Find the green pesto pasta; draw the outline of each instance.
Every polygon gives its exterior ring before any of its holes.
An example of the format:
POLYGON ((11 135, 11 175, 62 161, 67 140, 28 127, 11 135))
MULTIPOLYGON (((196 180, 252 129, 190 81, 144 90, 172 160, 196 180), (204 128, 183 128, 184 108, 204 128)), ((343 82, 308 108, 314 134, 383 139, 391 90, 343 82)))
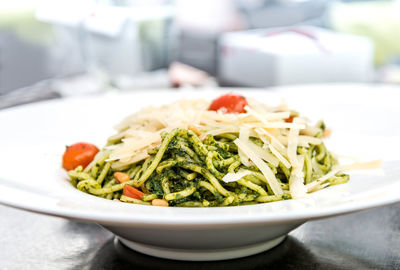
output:
POLYGON ((196 101, 183 101, 167 106, 147 108, 121 122, 117 127, 118 133, 108 139, 108 143, 85 169, 80 166, 68 172, 72 184, 80 191, 106 199, 135 204, 186 207, 204 207, 233 206, 266 203, 297 198, 329 186, 346 183, 350 177, 338 169, 338 161, 327 149, 322 139, 326 125, 321 121, 314 125, 309 125, 307 118, 303 118, 296 112, 288 109, 284 106, 270 107, 248 98, 244 105, 241 97, 242 106, 239 113, 235 113, 209 110, 210 106, 208 102, 196 101))
MULTIPOLYGON (((191 207, 220 206, 230 206, 254 203, 263 203, 283 200, 292 198, 288 192, 280 196, 274 195, 268 186, 268 182, 257 168, 248 168, 241 163, 237 151, 232 150, 232 139, 236 138, 237 134, 226 134, 201 141, 197 135, 190 131, 177 128, 164 135, 161 146, 156 151, 152 151, 149 159, 147 159, 121 171, 129 175, 130 180, 119 184, 114 177, 115 170, 111 169, 112 161, 104 162, 104 157, 108 153, 103 153, 99 160, 88 173, 83 172, 81 167, 69 172, 69 176, 75 182, 78 189, 84 192, 109 199, 120 198, 122 202, 145 204, 154 199, 159 198, 167 200, 170 206, 191 207), (122 195, 122 190, 126 184, 142 190, 145 194, 141 200, 135 199, 122 195), (221 179, 229 172, 237 172, 245 168, 249 173, 238 181, 226 183, 221 179), (208 146, 214 146, 213 150, 209 150, 208 146)), ((315 146, 311 145, 308 150, 300 146, 297 151, 298 155, 304 156, 304 174, 306 183, 311 183, 321 176, 327 174, 338 161, 326 150, 325 145, 315 146)), ((285 172, 284 165, 280 164, 275 169, 276 177, 284 191, 288 190, 290 172, 285 172)), ((337 173, 324 182, 333 185, 344 183, 349 180, 349 176, 342 173, 337 173)))

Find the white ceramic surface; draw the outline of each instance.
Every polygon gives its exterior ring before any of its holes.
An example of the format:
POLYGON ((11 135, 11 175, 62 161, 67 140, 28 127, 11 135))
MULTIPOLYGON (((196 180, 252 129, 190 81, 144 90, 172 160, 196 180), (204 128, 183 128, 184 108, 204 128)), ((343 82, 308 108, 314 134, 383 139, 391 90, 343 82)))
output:
POLYGON ((0 111, 0 203, 35 212, 79 220, 99 223, 122 238, 133 248, 152 255, 178 259, 186 258, 194 260, 223 259, 248 255, 270 248, 271 241, 285 235, 291 230, 309 220, 358 211, 400 201, 400 157, 400 111, 398 104, 400 89, 387 86, 347 85, 321 85, 255 90, 240 89, 241 94, 255 97, 267 103, 276 104, 284 97, 290 106, 313 120, 323 119, 333 132, 327 143, 329 149, 337 153, 359 157, 363 159, 383 159, 383 169, 352 174, 349 184, 332 187, 309 195, 303 199, 248 206, 213 208, 166 208, 126 204, 107 200, 83 193, 73 188, 67 181, 65 172, 60 169, 61 158, 65 145, 80 141, 87 141, 102 146, 109 135, 113 134, 112 126, 127 115, 146 105, 167 103, 182 97, 199 97, 211 99, 222 92, 217 91, 174 92, 166 90, 116 94, 110 93, 106 95, 45 102, 0 111), (205 256, 217 252, 220 256, 205 256))
POLYGON ((281 236, 265 242, 241 246, 235 248, 217 249, 177 249, 154 246, 133 242, 122 238, 116 237, 113 241, 121 241, 126 246, 132 249, 148 255, 170 259, 192 261, 199 261, 222 260, 230 259, 252 255, 268 250, 280 244, 285 238, 285 236, 281 236))

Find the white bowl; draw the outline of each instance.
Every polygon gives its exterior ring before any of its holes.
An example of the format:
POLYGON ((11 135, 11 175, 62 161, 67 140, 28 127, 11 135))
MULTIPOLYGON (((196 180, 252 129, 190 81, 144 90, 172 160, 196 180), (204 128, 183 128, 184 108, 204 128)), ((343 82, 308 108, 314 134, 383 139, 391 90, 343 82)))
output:
POLYGON ((239 90, 243 95, 256 97, 266 103, 277 104, 283 97, 295 109, 315 120, 324 119, 333 132, 332 138, 327 141, 329 149, 339 153, 361 157, 365 159, 383 159, 383 167, 379 170, 352 173, 348 184, 331 187, 309 195, 301 199, 246 206, 207 208, 166 208, 128 204, 107 200, 80 192, 70 185, 64 171, 60 169, 64 146, 79 141, 87 141, 102 146, 109 135, 113 134, 112 126, 120 121, 125 116, 146 105, 167 103, 182 97, 202 97, 211 99, 221 93, 213 91, 175 92, 168 90, 123 94, 109 94, 96 97, 88 97, 45 102, 0 111, 1 140, 0 145, 0 203, 26 210, 78 220, 98 223, 117 235, 125 245, 143 253, 166 258, 188 260, 211 260, 226 259, 250 255, 266 250, 280 243, 287 233, 309 220, 349 213, 400 201, 400 162, 397 157, 400 149, 400 111, 396 103, 399 98, 400 89, 387 87, 377 87, 358 85, 320 85, 263 90, 239 90))

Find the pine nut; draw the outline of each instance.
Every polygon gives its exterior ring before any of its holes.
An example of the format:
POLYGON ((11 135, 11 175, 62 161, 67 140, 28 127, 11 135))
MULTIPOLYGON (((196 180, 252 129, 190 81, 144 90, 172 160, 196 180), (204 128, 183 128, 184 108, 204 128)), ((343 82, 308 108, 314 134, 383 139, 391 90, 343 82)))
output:
POLYGON ((166 200, 162 199, 156 199, 152 200, 152 205, 155 206, 162 206, 164 207, 169 206, 168 202, 166 200))
POLYGON ((114 175, 115 179, 120 183, 122 183, 130 180, 130 178, 128 174, 121 172, 115 172, 114 175))

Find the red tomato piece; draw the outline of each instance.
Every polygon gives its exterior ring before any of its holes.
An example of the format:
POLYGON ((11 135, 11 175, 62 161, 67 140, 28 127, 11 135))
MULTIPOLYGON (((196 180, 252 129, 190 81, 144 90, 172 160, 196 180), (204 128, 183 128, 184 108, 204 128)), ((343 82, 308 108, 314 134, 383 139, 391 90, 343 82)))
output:
POLYGON ((214 99, 209 108, 209 110, 217 111, 221 109, 222 109, 227 113, 244 113, 246 112, 244 107, 248 104, 246 100, 243 96, 231 94, 226 94, 214 99))
POLYGON ((123 195, 136 199, 141 200, 144 194, 144 193, 137 189, 131 186, 127 185, 125 185, 123 191, 123 195))
POLYGON ((290 123, 292 123, 294 118, 294 116, 290 116, 290 117, 285 119, 285 122, 290 123))
POLYGON ((79 166, 81 166, 84 168, 93 160, 95 156, 100 150, 94 145, 89 143, 79 142, 67 147, 63 155, 62 160, 62 166, 66 171, 72 170, 79 166))

